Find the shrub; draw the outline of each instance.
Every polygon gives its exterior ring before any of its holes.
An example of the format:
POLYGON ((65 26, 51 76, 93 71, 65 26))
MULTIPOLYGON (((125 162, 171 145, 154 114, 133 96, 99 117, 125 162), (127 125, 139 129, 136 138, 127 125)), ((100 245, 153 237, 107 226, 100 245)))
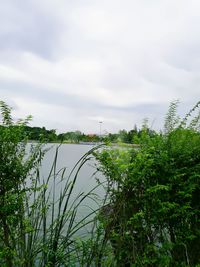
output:
POLYGON ((107 239, 112 244, 114 257, 116 261, 116 266, 197 266, 200 262, 200 256, 199 252, 200 244, 200 153, 199 113, 194 117, 192 114, 196 111, 198 111, 199 103, 181 120, 176 114, 177 102, 173 102, 166 117, 164 133, 156 134, 149 136, 147 132, 143 132, 139 149, 119 149, 105 150, 95 155, 101 165, 101 169, 107 178, 107 186, 110 202, 108 205, 109 213, 105 214, 102 219, 107 239))

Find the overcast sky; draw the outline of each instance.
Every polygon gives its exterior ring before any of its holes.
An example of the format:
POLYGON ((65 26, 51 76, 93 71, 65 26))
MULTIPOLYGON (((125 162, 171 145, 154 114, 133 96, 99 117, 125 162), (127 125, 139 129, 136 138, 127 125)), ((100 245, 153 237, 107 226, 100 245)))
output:
POLYGON ((0 0, 0 98, 12 106, 15 118, 20 118, 32 113, 34 118, 31 125, 55 129, 59 132, 63 131, 80 130, 87 133, 99 133, 99 121, 103 121, 102 131, 115 132, 121 129, 131 130, 135 124, 141 125, 142 119, 148 116, 154 128, 159 129, 162 125, 164 116, 171 100, 177 99, 181 100, 180 113, 185 112, 200 99, 200 0, 5 0, 0 0))

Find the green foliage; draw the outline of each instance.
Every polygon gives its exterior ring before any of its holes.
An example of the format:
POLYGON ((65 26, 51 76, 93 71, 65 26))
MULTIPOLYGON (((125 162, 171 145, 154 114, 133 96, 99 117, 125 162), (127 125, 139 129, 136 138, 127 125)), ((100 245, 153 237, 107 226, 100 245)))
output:
POLYGON ((199 252, 200 244, 200 162, 199 104, 199 102, 182 121, 177 115, 176 111, 178 102, 173 102, 170 106, 165 123, 165 133, 149 135, 146 130, 143 131, 139 149, 107 149, 100 153, 95 154, 101 165, 101 169, 107 178, 107 189, 109 196, 108 212, 105 212, 102 220, 106 234, 107 240, 112 244, 113 252, 113 256, 116 261, 116 266, 197 266, 200 262, 200 256, 199 252), (190 115, 196 110, 197 115, 193 116, 190 115))
MULTIPOLYGON (((1 208, 0 213, 0 244, 1 256, 0 260, 1 266, 13 266, 13 257, 16 257, 16 232, 20 236, 21 232, 19 226, 24 224, 24 198, 27 190, 25 181, 28 176, 34 173, 35 166, 37 166, 41 158, 40 147, 37 145, 30 147, 31 154, 27 157, 27 148, 26 150, 27 140, 24 134, 24 128, 31 117, 27 117, 25 120, 21 120, 16 123, 13 122, 11 115, 11 108, 1 101, 0 100, 0 105, 2 120, 2 126, 0 126, 0 204, 1 208)), ((23 250, 23 246, 19 244, 19 250, 23 250)))
POLYGON ((168 112, 165 119, 164 129, 165 133, 168 133, 175 129, 178 125, 180 121, 180 117, 177 114, 177 109, 179 102, 180 101, 176 100, 172 102, 171 101, 170 106, 168 112))
POLYGON ((79 209, 87 198, 96 201, 94 192, 95 188, 86 193, 73 194, 80 170, 85 163, 89 160, 94 149, 84 155, 76 164, 69 175, 65 176, 66 168, 58 170, 57 165, 59 146, 57 147, 54 160, 48 177, 42 178, 40 174, 40 165, 46 151, 41 143, 30 145, 25 131, 29 119, 21 120, 16 123, 13 122, 11 115, 11 108, 3 102, 0 102, 2 121, 2 125, 0 128, 0 233, 0 266, 8 267, 57 266, 76 266, 80 262, 85 263, 84 259, 89 258, 89 253, 86 258, 85 246, 93 252, 93 258, 97 257, 95 253, 96 248, 93 241, 98 235, 91 235, 87 234, 87 239, 78 246, 77 236, 81 234, 84 237, 84 230, 87 225, 91 229, 96 210, 89 210, 86 215, 82 217, 78 217, 79 209), (78 255, 82 258, 81 262, 77 256, 78 255))
MULTIPOLYGON (((28 144, 30 133, 27 126, 30 116, 15 123, 12 118, 10 107, 0 101, 2 121, 0 129, 0 265, 5 267, 20 266, 109 266, 175 266, 200 266, 200 257, 199 253, 200 241, 200 125, 199 101, 183 119, 177 116, 178 102, 173 102, 166 117, 164 133, 157 134, 149 129, 146 120, 141 130, 135 128, 129 132, 124 130, 117 134, 108 137, 114 141, 121 136, 121 141, 129 143, 136 140, 139 146, 134 148, 130 146, 114 149, 110 147, 98 153, 96 147, 84 155, 77 163, 69 175, 65 176, 66 169, 57 170, 59 146, 56 150, 55 157, 48 177, 42 178, 40 174, 40 165, 45 153, 42 144, 28 144), (87 197, 96 201, 93 188, 90 192, 74 195, 74 190, 80 170, 91 157, 93 153, 101 165, 97 168, 104 173, 106 178, 105 188, 107 192, 104 204, 94 221, 94 217, 98 210, 93 210, 82 218, 78 218, 78 211, 87 197), (80 234, 87 225, 90 230, 87 236, 80 234)), ((76 132, 77 141, 83 140, 84 136, 80 132, 76 132)), ((51 130, 52 141, 57 133, 51 130)))
MULTIPOLYGON (((31 141, 48 142, 77 143, 75 144, 82 143, 95 143, 102 142, 106 143, 133 144, 137 144, 140 142, 140 138, 142 138, 144 132, 147 132, 151 137, 154 133, 148 126, 148 119, 143 120, 142 129, 137 129, 136 124, 133 129, 129 131, 124 130, 120 130, 119 132, 114 134, 110 133, 104 136, 100 136, 96 134, 85 134, 79 131, 73 131, 57 134, 55 129, 48 130, 44 127, 32 127, 28 125, 28 124, 32 117, 28 116, 25 120, 19 120, 15 126, 24 126, 20 129, 23 130, 23 134, 27 137, 27 139, 31 141)), ((9 107, 5 103, 1 101, 2 110, 1 110, 3 117, 2 125, 0 125, 1 128, 9 126, 9 127, 13 127, 12 122, 11 111, 9 107)))
POLYGON ((50 142, 57 141, 57 139, 56 130, 52 129, 53 130, 48 130, 44 127, 31 127, 26 125, 24 128, 24 131, 30 141, 31 140, 43 141, 50 142))

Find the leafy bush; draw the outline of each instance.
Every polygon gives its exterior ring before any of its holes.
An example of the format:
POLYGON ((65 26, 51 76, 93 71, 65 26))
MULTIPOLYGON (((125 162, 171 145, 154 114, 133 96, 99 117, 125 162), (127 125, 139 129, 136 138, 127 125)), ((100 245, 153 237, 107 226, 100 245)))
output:
POLYGON ((116 266, 197 266, 200 262, 200 160, 199 103, 181 120, 176 113, 178 102, 173 102, 166 117, 164 133, 150 135, 144 131, 140 141, 140 149, 107 149, 100 153, 96 153, 96 157, 101 164, 101 168, 107 179, 107 189, 110 201, 103 211, 102 221, 104 226, 107 241, 111 243, 113 248, 113 256, 116 261, 116 266), (196 112, 196 116, 191 116, 196 112))

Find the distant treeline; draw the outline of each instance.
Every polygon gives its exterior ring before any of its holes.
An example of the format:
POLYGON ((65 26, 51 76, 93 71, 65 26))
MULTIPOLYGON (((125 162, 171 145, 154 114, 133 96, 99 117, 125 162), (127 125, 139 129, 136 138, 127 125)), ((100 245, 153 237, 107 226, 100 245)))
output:
POLYGON ((142 129, 138 129, 136 125, 132 130, 128 131, 124 130, 121 130, 117 133, 109 133, 105 135, 89 134, 85 134, 79 131, 74 131, 57 134, 55 129, 48 130, 44 127, 35 127, 25 126, 24 129, 26 136, 28 136, 29 140, 41 141, 42 140, 49 142, 63 142, 70 143, 91 142, 101 142, 99 141, 116 143, 119 142, 133 144, 133 143, 137 144, 141 138, 144 131, 149 133, 149 135, 153 135, 156 133, 152 130, 151 130, 147 127, 143 126, 142 129))

